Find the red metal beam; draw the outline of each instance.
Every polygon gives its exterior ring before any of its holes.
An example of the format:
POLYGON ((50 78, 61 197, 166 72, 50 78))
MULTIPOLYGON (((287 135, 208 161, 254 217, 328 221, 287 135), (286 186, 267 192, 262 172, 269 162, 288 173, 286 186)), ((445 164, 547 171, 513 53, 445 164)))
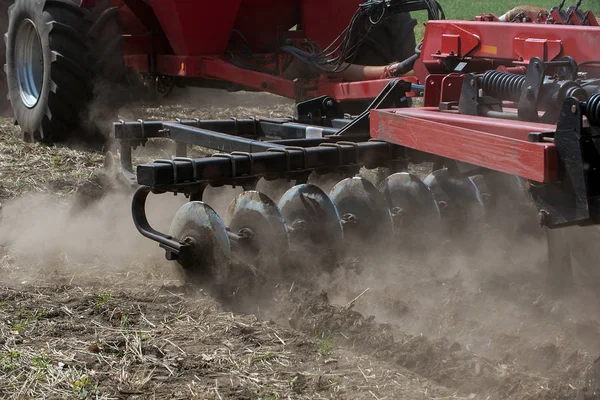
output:
POLYGON ((590 50, 595 48, 600 40, 600 27, 588 26, 523 23, 486 22, 473 21, 428 21, 422 53, 423 57, 429 60, 447 58, 450 47, 444 39, 450 35, 459 35, 459 45, 453 55, 461 57, 467 57, 487 58, 501 60, 518 60, 521 56, 525 62, 534 57, 541 57, 548 61, 564 56, 571 56, 579 62, 592 60, 596 57, 590 50))
POLYGON ((429 109, 371 110, 371 137, 413 149, 472 164, 539 182, 554 182, 557 178, 557 166, 558 160, 556 148, 552 143, 535 143, 524 140, 528 132, 546 132, 556 130, 553 125, 527 123, 469 116, 443 113, 429 109))
POLYGON ((149 55, 147 54, 140 54, 136 55, 124 55, 124 62, 127 67, 131 68, 137 72, 141 73, 145 73, 150 72, 149 55))
MULTIPOLYGON (((355 82, 333 82, 320 84, 315 92, 309 92, 309 97, 315 97, 325 95, 332 97, 338 101, 351 100, 373 99, 378 96, 385 86, 389 83, 390 79, 378 79, 380 80, 375 80, 355 82)), ((418 79, 414 76, 408 76, 401 79, 416 84, 418 83, 418 79)), ((411 92, 407 94, 410 97, 414 97, 415 93, 411 92)))
MULTIPOLYGON (((354 82, 348 82, 330 81, 326 79, 308 82, 300 81, 296 82, 269 74, 238 67, 218 57, 206 57, 163 55, 158 55, 156 63, 156 73, 173 76, 206 78, 225 81, 261 91, 271 93, 292 99, 301 100, 326 95, 331 97, 338 101, 374 99, 391 80, 387 79, 354 82)), ((132 55, 125 57, 126 64, 139 72, 148 71, 148 57, 144 55, 132 55)), ((402 79, 415 83, 418 83, 417 77, 409 76, 402 79)), ((416 95, 411 92, 406 95, 411 97, 416 95)))
POLYGON ((571 56, 578 62, 589 61, 598 59, 594 50, 600 40, 600 26, 585 26, 529 23, 512 23, 498 22, 434 20, 428 22, 420 59, 415 68, 417 74, 423 82, 428 74, 448 73, 447 68, 441 61, 445 59, 461 59, 469 56, 470 61, 462 72, 470 72, 483 69, 496 69, 500 64, 527 63, 532 57, 539 57, 546 61, 554 60, 564 56, 571 56), (485 62, 480 66, 476 66, 473 62, 485 62))
POLYGON ((239 85, 249 87, 258 90, 268 92, 289 98, 297 98, 296 82, 268 74, 250 70, 238 67, 223 60, 214 58, 204 58, 202 61, 202 76, 209 78, 218 79, 231 82, 239 85))
MULTIPOLYGON (((388 111, 407 116, 424 119, 434 122, 463 128, 511 138, 526 141, 530 132, 554 132, 556 128, 555 125, 522 121, 509 121, 502 119, 486 117, 462 115, 457 113, 443 112, 439 111, 437 107, 421 107, 417 108, 400 109, 388 111)), ((510 110, 504 109, 507 113, 511 112, 516 114, 517 110, 510 110)))

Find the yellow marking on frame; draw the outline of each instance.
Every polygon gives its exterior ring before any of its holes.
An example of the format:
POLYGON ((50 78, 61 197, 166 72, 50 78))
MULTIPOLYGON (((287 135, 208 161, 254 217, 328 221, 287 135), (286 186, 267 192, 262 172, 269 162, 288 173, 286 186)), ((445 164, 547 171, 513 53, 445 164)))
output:
POLYGON ((482 45, 482 52, 496 55, 498 50, 496 46, 484 45, 482 45))

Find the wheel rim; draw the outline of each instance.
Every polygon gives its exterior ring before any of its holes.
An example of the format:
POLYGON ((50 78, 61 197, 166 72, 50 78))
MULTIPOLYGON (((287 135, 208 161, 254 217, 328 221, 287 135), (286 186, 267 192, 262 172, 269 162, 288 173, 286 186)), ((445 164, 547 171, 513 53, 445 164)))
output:
POLYGON ((40 39, 37 33, 34 23, 30 19, 26 19, 21 22, 17 32, 15 44, 15 62, 17 79, 20 95, 23 102, 28 108, 32 108, 38 103, 43 83, 43 53, 40 39))

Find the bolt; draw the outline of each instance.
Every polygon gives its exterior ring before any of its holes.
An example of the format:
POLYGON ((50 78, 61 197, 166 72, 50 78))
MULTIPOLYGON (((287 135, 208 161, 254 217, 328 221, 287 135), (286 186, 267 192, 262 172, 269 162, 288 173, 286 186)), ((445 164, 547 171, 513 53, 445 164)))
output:
POLYGON ((358 219, 354 214, 350 213, 346 213, 341 216, 341 221, 343 225, 350 224, 356 224, 358 221, 358 219))
POLYGON ((393 219, 394 218, 402 218, 405 214, 405 213, 402 207, 393 207, 391 211, 393 219))
POLYGON ((254 237, 254 233, 251 229, 247 228, 242 228, 238 231, 238 235, 242 238, 250 238, 250 239, 254 237))
POLYGON ((296 219, 291 225, 292 232, 293 231, 304 232, 308 229, 308 225, 307 221, 299 219, 296 219))
POLYGON ((445 201, 438 201, 437 203, 439 208, 442 209, 446 208, 447 206, 448 208, 448 203, 445 201))
POLYGON ((532 99, 534 95, 534 91, 532 87, 530 86, 529 85, 526 89, 526 94, 527 98, 532 99))
POLYGON ((577 107, 575 104, 571 106, 571 112, 574 114, 578 113, 577 112, 577 107))
POLYGON ((332 99, 328 99, 326 102, 326 106, 329 107, 333 107, 334 105, 334 103, 332 99))
POLYGON ((545 210, 541 210, 538 214, 538 219, 541 227, 546 226, 547 226, 549 222, 549 220, 550 214, 545 210))

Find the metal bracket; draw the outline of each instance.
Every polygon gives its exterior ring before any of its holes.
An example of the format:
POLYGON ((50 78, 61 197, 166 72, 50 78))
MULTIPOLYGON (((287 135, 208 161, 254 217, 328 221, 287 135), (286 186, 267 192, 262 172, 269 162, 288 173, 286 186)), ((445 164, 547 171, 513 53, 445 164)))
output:
POLYGON ((322 96, 301 102, 299 102, 296 107, 296 117, 298 122, 307 124, 318 125, 324 125, 329 126, 332 119, 343 118, 343 114, 340 109, 339 104, 332 98, 328 96, 322 96))
MULTIPOLYGON (((502 112, 502 102, 492 97, 484 95, 483 97, 480 97, 480 84, 479 80, 475 74, 469 73, 464 77, 458 107, 459 113, 462 114, 475 116, 482 115, 482 110, 485 109, 502 112)), ((440 110, 443 110, 448 105, 445 103, 439 103, 440 110)))
POLYGON ((409 107, 408 101, 405 94, 411 90, 411 83, 400 79, 394 79, 389 81, 385 87, 364 111, 351 122, 337 132, 336 136, 350 135, 360 133, 364 133, 365 130, 369 131, 369 123, 370 111, 374 109, 385 108, 392 108, 409 107))
POLYGON ((148 195, 152 192, 152 188, 145 186, 140 186, 136 191, 133 197, 132 204, 132 213, 134 224, 138 231, 144 236, 159 243, 161 248, 165 249, 166 255, 165 255, 168 260, 177 260, 189 246, 178 241, 172 237, 157 231, 151 227, 146 216, 145 206, 148 195))
POLYGON ((596 144, 600 141, 600 133, 595 127, 583 128, 583 121, 582 104, 574 98, 568 98, 563 105, 554 138, 554 142, 559 156, 559 182, 543 185, 532 184, 530 190, 540 215, 540 223, 551 228, 575 225, 588 225, 600 222, 600 186, 598 182, 600 175, 600 152, 596 144))
POLYGON ((518 116, 520 120, 535 122, 539 120, 537 104, 540 92, 544 81, 545 71, 545 66, 543 61, 538 58, 532 58, 528 66, 525 80, 524 89, 521 94, 518 105, 518 116))

